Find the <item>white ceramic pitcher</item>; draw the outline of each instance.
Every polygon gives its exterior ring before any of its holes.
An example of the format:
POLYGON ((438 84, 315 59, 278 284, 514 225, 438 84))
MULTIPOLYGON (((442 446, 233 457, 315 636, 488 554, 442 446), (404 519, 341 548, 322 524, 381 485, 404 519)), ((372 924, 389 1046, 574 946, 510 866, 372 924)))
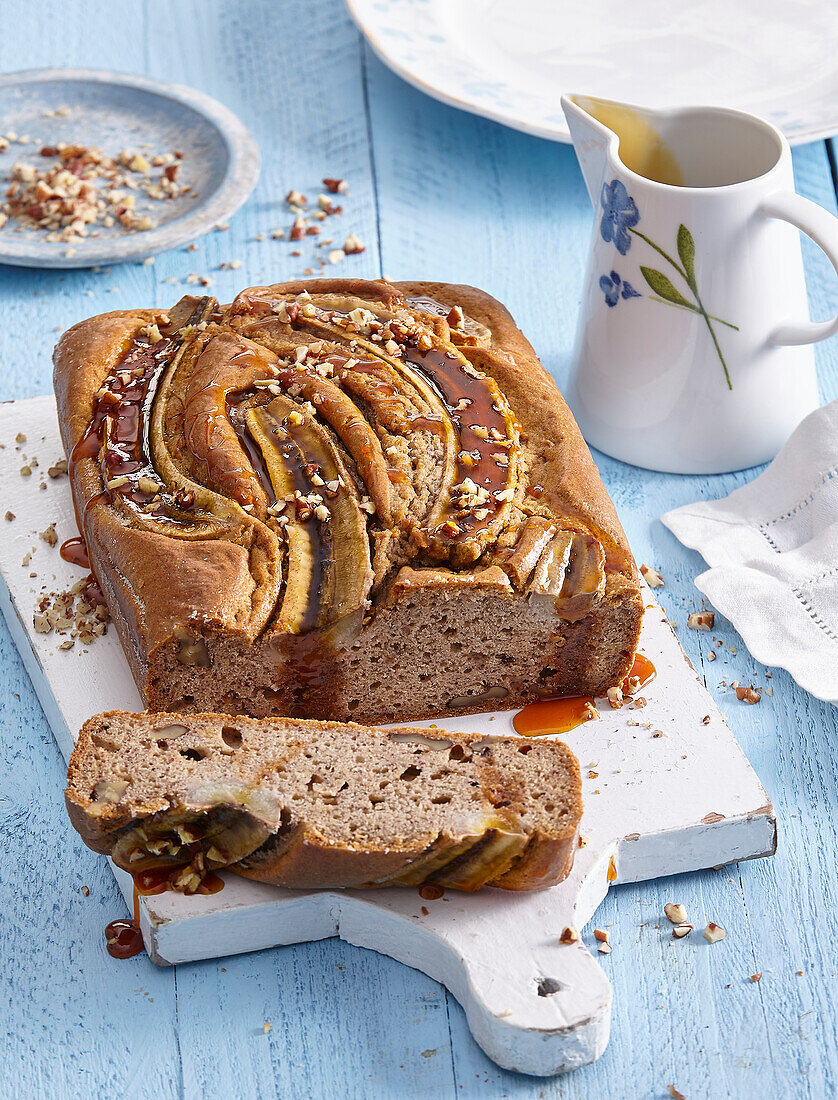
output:
POLYGON ((575 95, 562 100, 576 151, 596 213, 568 399, 588 443, 610 455, 645 468, 682 473, 719 473, 750 467, 773 457, 802 418, 819 405, 812 344, 838 331, 838 316, 827 322, 810 322, 798 228, 814 239, 838 269, 838 221, 823 208, 795 194, 790 149, 783 135, 770 124, 742 112, 714 107, 655 111, 575 95))

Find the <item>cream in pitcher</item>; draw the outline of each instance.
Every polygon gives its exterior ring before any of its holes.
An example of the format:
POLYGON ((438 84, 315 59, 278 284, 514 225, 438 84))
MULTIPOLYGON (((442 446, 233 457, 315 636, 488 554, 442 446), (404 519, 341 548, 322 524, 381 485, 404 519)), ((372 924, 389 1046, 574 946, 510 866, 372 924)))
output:
POLYGON ((562 100, 595 215, 591 246, 568 398, 588 443, 615 457, 648 468, 681 473, 719 473, 748 467, 771 459, 801 419, 819 404, 811 344, 838 331, 838 316, 827 322, 810 322, 798 228, 810 235, 838 268, 838 221, 824 209, 795 194, 790 149, 780 131, 753 116, 719 107, 653 111, 576 95, 562 100))

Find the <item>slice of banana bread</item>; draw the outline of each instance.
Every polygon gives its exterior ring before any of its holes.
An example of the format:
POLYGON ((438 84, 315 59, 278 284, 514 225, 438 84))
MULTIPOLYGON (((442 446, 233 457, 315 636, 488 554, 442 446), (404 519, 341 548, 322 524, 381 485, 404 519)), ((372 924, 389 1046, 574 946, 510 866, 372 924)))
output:
POLYGON ((227 867, 246 877, 290 888, 409 886, 430 883, 472 892, 487 884, 515 891, 551 887, 570 873, 582 810, 579 765, 570 750, 559 741, 457 734, 437 729, 383 729, 291 719, 254 719, 208 714, 188 715, 111 712, 92 717, 82 729, 69 764, 66 803, 71 821, 88 846, 111 857, 128 872, 169 869, 172 888, 194 893, 207 872, 227 867))

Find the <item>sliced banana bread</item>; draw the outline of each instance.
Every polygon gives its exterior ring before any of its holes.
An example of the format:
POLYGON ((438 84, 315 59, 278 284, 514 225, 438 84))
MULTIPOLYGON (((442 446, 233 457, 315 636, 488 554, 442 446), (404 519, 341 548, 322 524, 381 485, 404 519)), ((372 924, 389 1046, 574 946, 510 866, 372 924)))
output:
POLYGON ((169 310, 124 310, 83 321, 62 336, 55 353, 55 389, 78 519, 91 561, 143 698, 151 711, 211 711, 384 723, 521 705, 545 695, 606 693, 631 667, 643 610, 636 570, 622 529, 583 439, 558 390, 506 310, 486 293, 460 285, 322 279, 246 289, 230 305, 187 297, 169 310))
POLYGON ((433 884, 473 891, 487 884, 515 891, 549 887, 564 879, 572 866, 582 809, 579 766, 572 752, 560 741, 454 734, 437 729, 375 729, 358 725, 288 719, 253 719, 209 714, 187 715, 110 712, 93 717, 83 726, 69 764, 66 802, 71 821, 87 845, 132 872, 169 868, 172 888, 194 893, 207 872, 227 867, 246 877, 294 889, 433 884))

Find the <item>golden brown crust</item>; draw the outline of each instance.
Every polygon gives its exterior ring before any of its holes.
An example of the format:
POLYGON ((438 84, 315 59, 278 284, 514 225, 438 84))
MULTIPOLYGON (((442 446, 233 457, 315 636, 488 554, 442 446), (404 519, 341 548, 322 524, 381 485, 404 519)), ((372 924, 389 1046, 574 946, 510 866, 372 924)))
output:
MULTIPOLYGON (((272 624, 286 571, 283 546, 272 528, 234 502, 215 508, 215 519, 175 543, 153 522, 137 526, 106 497, 98 457, 81 455, 71 461, 71 480, 80 528, 87 541, 93 570, 105 595, 141 692, 152 709, 167 709, 183 697, 184 705, 256 713, 289 713, 382 721, 485 710, 488 696, 450 684, 415 691, 418 710, 410 711, 408 690, 389 706, 386 697, 373 700, 344 649, 321 659, 315 686, 308 682, 303 697, 290 681, 301 677, 301 667, 276 640, 272 624), (212 661, 235 663, 235 684, 225 692, 199 663, 191 687, 178 662, 184 633, 203 638, 212 661), (270 671, 254 687, 241 689, 243 661, 270 671)), ((605 572, 577 615, 571 600, 557 613, 551 642, 546 634, 545 660, 520 661, 532 686, 507 684, 504 705, 516 706, 546 691, 602 692, 627 672, 639 634, 642 606, 636 572, 624 534, 588 450, 563 399, 504 306, 472 287, 433 283, 387 283, 362 280, 312 280, 245 292, 285 297, 306 293, 362 299, 385 310, 403 310, 405 297, 422 297, 462 309, 479 337, 456 333, 451 337, 462 355, 496 382, 518 421, 529 490, 523 514, 550 532, 564 528, 600 541, 605 549, 605 572), (551 675, 536 684, 542 669, 551 675)), ((495 572, 496 594, 516 600, 508 615, 532 636, 534 651, 545 624, 525 578, 534 561, 521 570, 511 545, 481 560, 479 543, 454 571, 428 560, 399 561, 398 538, 413 555, 424 536, 409 528, 410 516, 396 503, 393 532, 376 534, 374 616, 366 618, 355 648, 381 647, 388 622, 397 633, 410 629, 409 599, 424 594, 423 615, 434 621, 433 601, 465 600, 476 585, 488 594, 487 576, 495 572)), ((62 435, 69 455, 84 437, 94 413, 94 396, 145 326, 166 317, 161 310, 132 310, 103 315, 77 324, 61 338, 55 352, 55 385, 62 435)), ((549 562, 544 562, 537 592, 553 602, 560 595, 551 576, 549 562)), ((202 480, 194 468, 178 467, 189 485, 202 480)), ((443 320, 427 318, 438 334, 450 331, 443 320)), ((268 370, 277 357, 269 350, 259 370, 268 370)), ((223 315, 239 321, 236 302, 223 315)))

